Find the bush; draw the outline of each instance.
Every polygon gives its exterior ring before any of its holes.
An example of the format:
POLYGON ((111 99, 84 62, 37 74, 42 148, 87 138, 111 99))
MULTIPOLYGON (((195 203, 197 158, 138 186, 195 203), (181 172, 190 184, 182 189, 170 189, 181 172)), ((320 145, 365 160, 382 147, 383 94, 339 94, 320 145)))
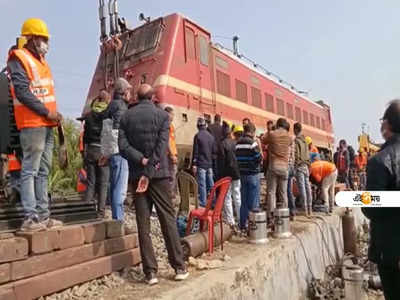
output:
POLYGON ((54 194, 63 195, 77 191, 76 190, 77 175, 82 166, 82 159, 79 148, 80 124, 72 119, 65 119, 63 122, 64 132, 69 163, 66 169, 60 169, 58 161, 58 152, 59 148, 58 135, 57 129, 55 135, 55 145, 53 155, 52 167, 49 178, 49 192, 54 194))

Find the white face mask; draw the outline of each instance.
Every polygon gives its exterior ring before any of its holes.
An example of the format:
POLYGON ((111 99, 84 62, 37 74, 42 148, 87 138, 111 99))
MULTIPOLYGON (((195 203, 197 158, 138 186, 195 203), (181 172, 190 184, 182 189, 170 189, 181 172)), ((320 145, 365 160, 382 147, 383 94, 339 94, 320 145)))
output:
POLYGON ((42 40, 35 40, 34 42, 36 49, 38 53, 38 54, 43 55, 43 56, 47 54, 49 50, 49 47, 48 42, 46 42, 42 40))

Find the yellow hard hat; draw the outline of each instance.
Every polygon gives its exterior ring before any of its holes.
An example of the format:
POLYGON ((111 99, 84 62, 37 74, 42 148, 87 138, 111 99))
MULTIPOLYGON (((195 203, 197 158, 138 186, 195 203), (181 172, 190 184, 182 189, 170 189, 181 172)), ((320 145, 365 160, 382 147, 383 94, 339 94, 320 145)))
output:
POLYGON ((235 133, 239 132, 243 132, 244 130, 242 125, 236 125, 234 128, 233 132, 235 133))
POLYGON ((308 145, 312 143, 312 138, 308 136, 307 137, 306 135, 305 140, 307 144, 308 145))
POLYGON ((225 122, 230 129, 232 126, 232 122, 231 122, 227 120, 222 121, 225 122))
POLYGON ((50 37, 46 23, 42 20, 37 18, 31 18, 26 20, 22 26, 21 33, 22 36, 31 36, 29 35, 36 36, 41 36, 46 38, 50 38, 50 37))

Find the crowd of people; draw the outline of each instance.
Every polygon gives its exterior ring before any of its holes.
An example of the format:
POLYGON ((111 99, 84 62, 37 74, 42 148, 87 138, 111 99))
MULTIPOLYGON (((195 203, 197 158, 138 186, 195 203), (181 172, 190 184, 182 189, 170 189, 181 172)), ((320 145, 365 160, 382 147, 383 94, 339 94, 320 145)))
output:
POLYGON ((337 151, 333 156, 317 148, 311 137, 302 135, 302 124, 296 122, 293 126, 293 134, 290 133, 290 124, 285 118, 280 118, 275 122, 269 119, 266 124, 266 133, 256 137, 256 128, 249 118, 244 118, 241 125, 234 125, 230 122, 222 119, 220 115, 216 113, 213 124, 208 124, 203 117, 198 118, 197 125, 198 131, 193 140, 192 172, 196 177, 199 189, 199 198, 200 206, 205 206, 207 197, 215 181, 224 177, 232 177, 232 182, 224 203, 224 220, 237 231, 246 232, 249 212, 260 207, 260 194, 262 174, 266 182, 266 196, 265 203, 269 224, 273 227, 274 212, 278 205, 282 208, 289 208, 291 221, 295 218, 298 207, 303 208, 307 217, 311 217, 316 200, 323 200, 320 208, 328 214, 333 212, 335 185, 337 180, 346 184, 349 189, 362 189, 366 183, 366 176, 365 171, 367 159, 366 153, 361 149, 356 157, 353 148, 347 145, 346 140, 341 140, 337 151))

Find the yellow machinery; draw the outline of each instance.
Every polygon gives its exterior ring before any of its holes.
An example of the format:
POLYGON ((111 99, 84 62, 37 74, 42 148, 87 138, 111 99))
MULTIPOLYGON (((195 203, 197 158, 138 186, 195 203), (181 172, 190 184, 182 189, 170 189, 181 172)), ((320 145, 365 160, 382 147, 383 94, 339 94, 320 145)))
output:
POLYGON ((362 133, 358 138, 359 145, 359 149, 360 149, 370 154, 370 156, 374 155, 375 153, 379 151, 380 147, 376 144, 371 141, 368 134, 364 133, 362 133))

